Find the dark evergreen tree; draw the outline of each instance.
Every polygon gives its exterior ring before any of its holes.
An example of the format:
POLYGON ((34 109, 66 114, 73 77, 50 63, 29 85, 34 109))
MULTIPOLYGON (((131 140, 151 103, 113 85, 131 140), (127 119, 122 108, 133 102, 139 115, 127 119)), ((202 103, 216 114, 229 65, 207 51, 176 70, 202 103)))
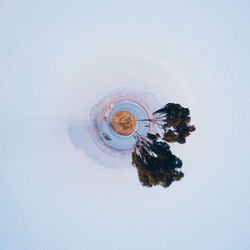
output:
POLYGON ((191 118, 189 109, 183 107, 179 104, 172 103, 168 103, 160 109, 155 111, 152 119, 145 119, 139 121, 148 121, 156 124, 160 128, 160 132, 155 134, 148 133, 145 137, 141 136, 137 132, 134 136, 136 140, 136 144, 132 153, 132 163, 137 169, 139 180, 143 186, 151 187, 155 185, 160 185, 164 187, 169 187, 173 181, 178 181, 185 175, 179 170, 182 166, 182 161, 171 152, 170 147, 167 143, 177 142, 182 144, 186 142, 186 137, 196 130, 194 125, 189 125, 191 118))
POLYGON ((190 113, 189 109, 183 107, 179 104, 171 103, 169 103, 154 112, 153 113, 153 118, 151 119, 145 119, 141 121, 148 121, 157 124, 160 129, 161 129, 162 133, 162 139, 168 143, 177 142, 182 144, 186 142, 186 137, 188 137, 191 133, 191 132, 195 131, 195 126, 189 124, 191 120, 190 113))
POLYGON ((168 187, 174 181, 180 180, 184 175, 180 170, 182 166, 182 162, 177 156, 173 155, 168 144, 163 141, 159 141, 159 139, 156 135, 148 134, 147 137, 143 137, 137 134, 135 136, 137 141, 133 152, 132 153, 132 163, 137 169, 139 179, 142 185, 145 186, 151 187, 154 185, 160 185, 164 187, 168 187))

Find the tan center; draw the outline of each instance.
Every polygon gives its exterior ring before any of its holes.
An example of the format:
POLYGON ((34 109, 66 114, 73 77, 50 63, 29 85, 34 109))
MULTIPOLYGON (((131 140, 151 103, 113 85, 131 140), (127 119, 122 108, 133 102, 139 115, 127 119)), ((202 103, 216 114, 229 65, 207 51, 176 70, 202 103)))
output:
POLYGON ((111 123, 110 124, 112 128, 117 134, 125 136, 128 136, 134 132, 137 126, 137 121, 134 115, 133 116, 130 112, 124 111, 118 111, 120 112, 116 112, 112 117, 111 123))

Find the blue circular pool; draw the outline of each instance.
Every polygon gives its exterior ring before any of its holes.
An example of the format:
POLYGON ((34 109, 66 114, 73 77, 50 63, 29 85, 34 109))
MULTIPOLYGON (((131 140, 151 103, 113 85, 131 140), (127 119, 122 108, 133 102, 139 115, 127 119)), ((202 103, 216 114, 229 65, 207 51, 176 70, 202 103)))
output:
POLYGON ((117 103, 112 107, 107 115, 106 119, 101 121, 97 121, 97 126, 99 134, 103 142, 108 146, 114 149, 121 150, 132 149, 135 144, 135 139, 133 135, 134 133, 138 133, 143 136, 145 136, 149 129, 149 122, 145 121, 138 121, 137 126, 134 132, 127 136, 120 135, 115 132, 112 128, 110 124, 111 124, 112 117, 116 112, 125 111, 129 112, 138 120, 147 119, 148 115, 146 111, 142 106, 135 102, 131 101, 122 101, 117 103))

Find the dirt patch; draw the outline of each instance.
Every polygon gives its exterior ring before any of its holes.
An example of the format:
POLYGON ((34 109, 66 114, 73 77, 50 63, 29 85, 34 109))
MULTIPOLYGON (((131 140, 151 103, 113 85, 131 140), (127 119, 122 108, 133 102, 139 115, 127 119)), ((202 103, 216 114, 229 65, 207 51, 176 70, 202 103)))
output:
POLYGON ((124 111, 118 111, 120 112, 116 112, 112 117, 111 123, 110 124, 113 130, 118 134, 124 136, 128 136, 134 132, 137 126, 137 121, 134 115, 133 116, 130 112, 124 111))

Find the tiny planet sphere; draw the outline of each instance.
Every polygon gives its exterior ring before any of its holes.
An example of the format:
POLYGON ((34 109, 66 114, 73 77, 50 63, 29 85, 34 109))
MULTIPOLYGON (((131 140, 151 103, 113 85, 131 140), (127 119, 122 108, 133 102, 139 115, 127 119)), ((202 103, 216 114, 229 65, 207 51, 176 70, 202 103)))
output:
POLYGON ((128 136, 133 133, 136 129, 137 125, 137 120, 134 115, 127 111, 120 111, 113 114, 110 125, 111 125, 112 129, 118 134, 122 136, 128 136))
POLYGON ((155 125, 150 123, 148 119, 152 118, 152 114, 156 107, 157 101, 151 93, 139 90, 123 88, 112 92, 106 95, 95 105, 90 109, 90 124, 89 131, 96 145, 104 152, 113 156, 122 157, 127 155, 129 156, 135 146, 136 142, 135 134, 139 134, 146 137, 147 133, 152 133, 155 129, 155 125))

